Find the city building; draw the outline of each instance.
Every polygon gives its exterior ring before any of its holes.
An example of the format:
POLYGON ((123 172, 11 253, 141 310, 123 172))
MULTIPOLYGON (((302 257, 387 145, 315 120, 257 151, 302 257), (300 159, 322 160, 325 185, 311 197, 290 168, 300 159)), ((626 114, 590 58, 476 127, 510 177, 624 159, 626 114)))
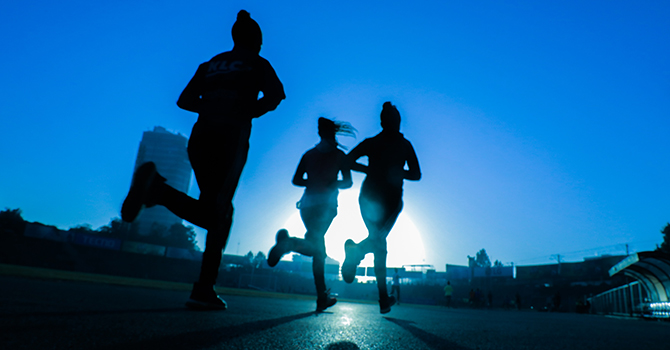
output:
MULTIPOLYGON (((157 125, 153 130, 144 132, 140 143, 135 165, 135 170, 143 163, 151 161, 155 163, 159 173, 167 179, 166 183, 178 190, 188 194, 192 171, 187 152, 187 138, 180 134, 174 134, 157 125)), ((155 206, 143 210, 133 224, 138 233, 144 235, 150 234, 153 225, 157 224, 167 228, 176 223, 184 223, 181 219, 162 206, 155 206)))

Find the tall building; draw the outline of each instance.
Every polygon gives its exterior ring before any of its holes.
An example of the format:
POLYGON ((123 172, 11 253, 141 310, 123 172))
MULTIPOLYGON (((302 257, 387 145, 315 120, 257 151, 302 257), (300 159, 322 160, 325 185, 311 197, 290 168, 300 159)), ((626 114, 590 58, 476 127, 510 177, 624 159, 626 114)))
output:
MULTIPOLYGON (((143 163, 151 161, 155 163, 159 173, 167 179, 166 183, 178 190, 187 193, 189 189, 192 169, 188 158, 187 149, 188 140, 184 135, 170 133, 164 127, 156 126, 153 131, 144 132, 140 143, 135 165, 135 170, 143 163)), ((151 232, 151 228, 154 223, 164 226, 168 228, 176 223, 183 223, 181 219, 162 206, 155 206, 143 210, 133 224, 139 234, 147 235, 151 232)))

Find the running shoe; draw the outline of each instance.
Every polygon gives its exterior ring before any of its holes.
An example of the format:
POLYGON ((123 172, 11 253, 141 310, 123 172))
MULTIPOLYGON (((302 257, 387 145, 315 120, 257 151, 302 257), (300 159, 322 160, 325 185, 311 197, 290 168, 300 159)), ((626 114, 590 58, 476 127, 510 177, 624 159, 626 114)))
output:
POLYGON ((155 181, 163 182, 167 180, 158 173, 154 162, 148 162, 139 166, 135 171, 129 192, 122 205, 121 214, 122 219, 127 222, 133 222, 142 210, 143 206, 150 207, 155 205, 150 197, 151 197, 152 184, 153 186, 155 181))
POLYGON ((331 290, 328 290, 325 292, 317 298, 317 305, 316 310, 317 312, 321 312, 337 303, 337 299, 333 297, 331 297, 329 291, 331 290))
POLYGON ((384 299, 380 299, 379 301, 380 309, 380 313, 383 314, 390 312, 391 308, 396 302, 396 300, 394 296, 389 296, 384 299))
POLYGON ((196 282, 194 286, 189 299, 186 303, 186 306, 192 309, 197 310, 225 310, 227 306, 226 302, 218 296, 213 287, 207 287, 203 286, 196 282))
POLYGON ((280 229, 277 233, 275 239, 276 243, 271 249, 268 255, 267 262, 270 267, 275 267, 280 260, 282 256, 290 251, 290 243, 288 231, 285 229, 280 229))
POLYGON ((351 283, 354 281, 357 267, 361 260, 362 260, 357 252, 357 246, 353 240, 349 239, 344 243, 345 255, 345 260, 342 265, 341 272, 343 280, 347 283, 351 283))

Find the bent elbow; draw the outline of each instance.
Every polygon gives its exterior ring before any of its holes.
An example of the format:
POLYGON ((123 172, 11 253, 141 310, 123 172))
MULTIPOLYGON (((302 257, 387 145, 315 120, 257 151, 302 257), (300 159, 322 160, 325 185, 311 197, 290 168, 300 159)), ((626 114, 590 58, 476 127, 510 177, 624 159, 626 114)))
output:
POLYGON ((298 178, 294 178, 292 182, 293 185, 295 186, 302 187, 306 187, 307 185, 307 181, 304 179, 298 178))
POLYGON ((276 97, 269 97, 267 101, 266 108, 267 106, 268 111, 273 111, 276 109, 283 99, 284 98, 276 97))
POLYGON ((405 179, 412 181, 418 181, 420 180, 422 176, 421 172, 408 172, 406 175, 405 179))
POLYGON ((184 104, 184 103, 180 98, 176 103, 179 108, 182 109, 186 110, 187 109, 184 104))
POLYGON ((197 103, 194 101, 189 100, 185 98, 179 98, 176 103, 179 108, 192 112, 198 113, 197 103))

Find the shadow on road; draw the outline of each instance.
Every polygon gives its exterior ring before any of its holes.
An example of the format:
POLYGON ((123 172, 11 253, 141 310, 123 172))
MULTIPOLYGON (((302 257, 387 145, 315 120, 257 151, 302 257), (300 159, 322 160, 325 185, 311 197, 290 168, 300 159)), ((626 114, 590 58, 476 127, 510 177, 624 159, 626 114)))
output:
POLYGON ((360 350, 360 348, 356 344, 349 341, 340 341, 342 342, 338 342, 330 344, 326 347, 326 350, 360 350))
POLYGON ((135 342, 131 342, 123 344, 114 344, 104 349, 113 349, 168 349, 172 348, 185 349, 197 349, 211 347, 242 336, 259 332, 287 323, 297 320, 315 315, 314 311, 273 319, 255 321, 232 326, 221 327, 213 329, 201 331, 189 332, 135 342))
POLYGON ((457 350, 472 350, 470 349, 449 341, 430 333, 416 327, 412 321, 403 320, 389 317, 385 317, 383 318, 401 327, 411 333, 415 337, 422 341, 432 349, 457 350))
POLYGON ((164 313, 187 312, 192 312, 184 307, 180 308, 170 308, 148 309, 140 309, 130 310, 126 309, 118 310, 84 310, 78 311, 56 312, 40 312, 28 313, 12 314, 12 313, 0 315, 0 319, 4 318, 31 317, 53 317, 76 316, 88 316, 107 315, 122 314, 145 313, 164 313))

